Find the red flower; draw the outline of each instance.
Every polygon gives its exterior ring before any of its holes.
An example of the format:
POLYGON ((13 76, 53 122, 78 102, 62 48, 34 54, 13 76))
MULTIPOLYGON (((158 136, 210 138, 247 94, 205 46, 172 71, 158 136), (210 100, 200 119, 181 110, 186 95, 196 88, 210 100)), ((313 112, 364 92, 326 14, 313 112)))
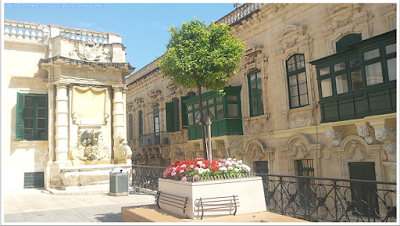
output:
POLYGON ((202 163, 207 164, 209 164, 209 162, 210 161, 206 160, 202 163))
POLYGON ((214 166, 213 166, 211 170, 213 171, 217 171, 219 168, 220 167, 214 166))

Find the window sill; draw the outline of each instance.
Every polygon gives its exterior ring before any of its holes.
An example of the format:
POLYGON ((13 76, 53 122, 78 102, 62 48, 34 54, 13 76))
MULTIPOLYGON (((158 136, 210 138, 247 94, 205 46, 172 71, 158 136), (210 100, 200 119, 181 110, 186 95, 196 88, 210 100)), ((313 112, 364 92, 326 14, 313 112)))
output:
POLYGON ((11 144, 12 144, 12 146, 18 147, 20 148, 33 147, 48 146, 48 140, 13 140, 11 144))

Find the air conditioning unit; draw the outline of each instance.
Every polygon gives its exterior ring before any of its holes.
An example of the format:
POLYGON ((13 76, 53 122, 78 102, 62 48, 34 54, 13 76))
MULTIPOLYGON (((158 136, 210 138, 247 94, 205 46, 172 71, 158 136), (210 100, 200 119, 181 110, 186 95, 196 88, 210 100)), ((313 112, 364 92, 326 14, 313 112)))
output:
POLYGON ((122 168, 116 168, 110 172, 110 174, 109 195, 118 196, 128 195, 129 193, 129 170, 126 170, 122 168))

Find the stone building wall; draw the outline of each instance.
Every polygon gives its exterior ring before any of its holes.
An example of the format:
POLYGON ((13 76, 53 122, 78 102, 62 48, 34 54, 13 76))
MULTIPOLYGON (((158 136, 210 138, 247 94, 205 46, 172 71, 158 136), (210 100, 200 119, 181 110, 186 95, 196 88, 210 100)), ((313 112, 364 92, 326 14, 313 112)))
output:
MULTIPOLYGON (((389 132, 396 128, 396 113, 371 116, 361 119, 347 120, 321 124, 321 113, 316 68, 310 62, 336 53, 335 43, 346 34, 361 33, 363 40, 380 35, 396 28, 396 4, 364 4, 360 3, 348 4, 303 4, 247 4, 220 19, 216 22, 231 24, 232 35, 245 42, 247 58, 242 61, 240 72, 225 86, 242 86, 241 95, 243 135, 212 137, 213 158, 226 157, 225 148, 231 157, 235 157, 255 168, 257 161, 268 161, 268 172, 274 174, 297 175, 295 160, 313 159, 314 177, 349 178, 348 162, 375 162, 376 181, 395 181, 396 159, 390 154, 395 146, 395 134, 389 132), (293 109, 289 109, 288 84, 286 69, 286 60, 296 53, 304 54, 306 63, 305 68, 307 79, 308 96, 309 105, 293 109), (250 117, 247 74, 254 69, 261 70, 264 112, 261 116, 250 117), (372 136, 378 129, 387 136, 382 135, 379 139, 372 136), (237 19, 238 12, 246 13, 243 19, 237 19), (368 136, 365 132, 366 128, 374 129, 368 136), (243 9, 247 7, 252 7, 247 11, 243 9)), ((161 131, 165 131, 165 103, 196 90, 185 90, 174 86, 165 78, 153 61, 127 79, 128 89, 127 96, 128 116, 133 115, 133 138, 130 142, 134 163, 149 165, 166 165, 177 160, 202 156, 201 140, 188 140, 187 129, 168 134, 170 143, 163 145, 139 145, 138 126, 138 111, 144 111, 144 134, 153 133, 152 116, 152 107, 160 106, 161 131)))

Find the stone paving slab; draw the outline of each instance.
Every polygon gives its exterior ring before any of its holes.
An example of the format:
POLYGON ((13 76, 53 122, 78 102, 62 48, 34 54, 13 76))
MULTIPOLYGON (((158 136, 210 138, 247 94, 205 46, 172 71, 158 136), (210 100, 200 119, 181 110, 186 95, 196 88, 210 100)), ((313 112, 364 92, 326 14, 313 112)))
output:
POLYGON ((66 222, 123 222, 121 218, 121 207, 126 206, 136 206, 154 204, 154 195, 144 194, 139 194, 130 190, 130 195, 126 196, 111 196, 106 193, 89 195, 55 195, 45 190, 33 189, 24 189, 26 190, 7 192, 3 193, 4 197, 3 203, 4 215, 4 222, 66 222))

